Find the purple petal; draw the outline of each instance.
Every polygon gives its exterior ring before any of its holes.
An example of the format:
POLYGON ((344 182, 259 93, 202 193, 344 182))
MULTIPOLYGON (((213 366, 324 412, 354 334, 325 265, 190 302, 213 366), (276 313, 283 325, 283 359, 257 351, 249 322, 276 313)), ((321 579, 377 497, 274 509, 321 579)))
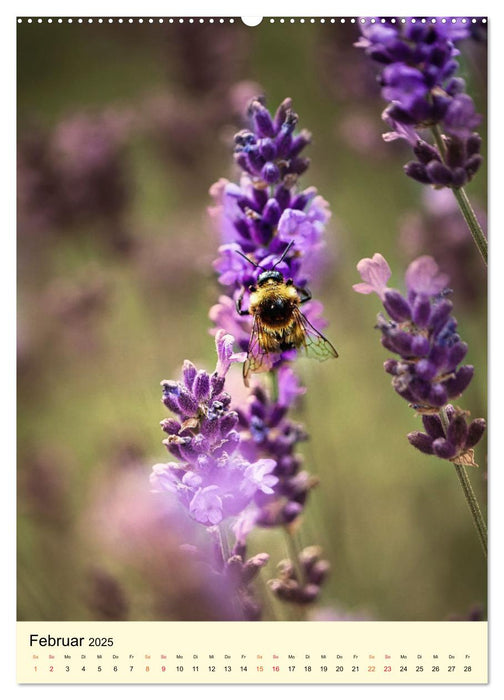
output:
POLYGON ((361 276, 363 283, 353 285, 354 291, 365 294, 369 294, 375 292, 382 300, 387 289, 387 283, 391 275, 391 271, 387 262, 380 253, 375 253, 372 258, 367 258, 361 259, 357 265, 357 269, 361 276))
POLYGON ((216 369, 217 376, 224 377, 228 371, 230 366, 234 362, 244 362, 246 358, 246 352, 234 353, 233 348, 235 340, 233 336, 221 329, 216 334, 215 339, 218 359, 216 369))
POLYGON ((444 290, 447 286, 449 281, 448 275, 439 272, 439 267, 433 258, 429 256, 421 256, 410 264, 406 272, 405 279, 408 290, 416 292, 418 294, 424 294, 428 296, 433 296, 444 290))

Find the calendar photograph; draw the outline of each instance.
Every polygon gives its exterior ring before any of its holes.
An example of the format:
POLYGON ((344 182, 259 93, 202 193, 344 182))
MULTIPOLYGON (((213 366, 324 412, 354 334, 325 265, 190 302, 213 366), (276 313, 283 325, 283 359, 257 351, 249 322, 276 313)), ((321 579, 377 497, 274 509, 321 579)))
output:
MULTIPOLYGON (((263 664, 270 682, 341 682, 388 682, 387 668, 398 682, 437 682, 435 667, 447 682, 481 682, 462 652, 450 662, 450 643, 487 633, 487 179, 487 19, 483 17, 263 17, 117 17, 17 17, 17 618, 29 664, 23 682, 53 682, 45 666, 55 667, 60 681, 85 683, 96 670, 95 655, 116 652, 118 628, 133 635, 136 623, 173 625, 184 634, 200 623, 233 625, 267 641, 279 628, 300 642, 305 630, 377 630, 386 623, 435 623, 450 639, 439 661, 406 662, 377 646, 377 667, 328 645, 316 659, 295 666, 284 646, 263 664), (87 663, 71 664, 87 644, 87 663)), ((210 682, 208 659, 188 663, 189 646, 172 665, 170 652, 155 648, 149 668, 159 682, 210 682)), ((263 682, 254 650, 254 662, 215 659, 230 683, 263 682)), ((150 682, 137 665, 118 656, 122 682, 150 682)))

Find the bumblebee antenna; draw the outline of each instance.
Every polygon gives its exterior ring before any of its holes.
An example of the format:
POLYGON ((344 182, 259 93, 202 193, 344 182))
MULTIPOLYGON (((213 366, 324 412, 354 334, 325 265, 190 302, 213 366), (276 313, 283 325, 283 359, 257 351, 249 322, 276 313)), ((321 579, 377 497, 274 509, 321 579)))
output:
POLYGON ((293 239, 287 246, 279 260, 275 263, 272 269, 274 269, 283 261, 287 254, 290 249, 294 243, 293 239))
POLYGON ((248 257, 242 252, 238 250, 234 251, 246 260, 252 265, 255 267, 258 267, 264 270, 266 269, 261 265, 255 262, 248 257))

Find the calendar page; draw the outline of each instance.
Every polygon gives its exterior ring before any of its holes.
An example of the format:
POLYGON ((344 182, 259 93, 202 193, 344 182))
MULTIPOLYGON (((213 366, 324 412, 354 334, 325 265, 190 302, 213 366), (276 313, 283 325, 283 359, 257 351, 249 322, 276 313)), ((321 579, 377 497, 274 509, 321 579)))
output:
POLYGON ((487 18, 480 16, 133 16, 17 16, 17 407, 17 684, 484 684, 488 683, 487 552, 487 18))

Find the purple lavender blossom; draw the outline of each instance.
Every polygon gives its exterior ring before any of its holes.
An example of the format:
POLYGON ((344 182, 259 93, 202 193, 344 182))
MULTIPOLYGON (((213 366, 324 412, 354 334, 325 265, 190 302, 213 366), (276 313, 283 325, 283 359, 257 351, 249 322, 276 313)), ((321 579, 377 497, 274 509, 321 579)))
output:
POLYGON ((482 118, 476 113, 473 101, 465 92, 465 81, 457 76, 458 64, 456 58, 460 53, 454 43, 470 36, 470 23, 457 18, 455 22, 436 20, 421 22, 414 18, 382 20, 374 19, 361 25, 362 36, 355 46, 364 49, 366 54, 383 68, 380 77, 382 95, 389 103, 382 116, 393 131, 385 135, 385 139, 404 138, 413 146, 416 159, 405 166, 405 174, 422 183, 443 187, 460 188, 470 181, 482 163, 480 152, 481 138, 473 131, 479 124, 482 118), (434 127, 442 132, 442 145, 429 145, 415 130, 434 127))
MULTIPOLYGON (((272 117, 261 99, 253 99, 248 112, 252 125, 235 136, 235 160, 242 171, 239 185, 221 179, 209 190, 216 204, 209 211, 222 242, 214 267, 226 292, 210 311, 210 317, 217 327, 233 335, 243 355, 248 353, 253 321, 250 315, 240 315, 238 303, 247 309, 251 289, 265 271, 274 269, 298 289, 304 289, 321 268, 324 228, 330 216, 329 206, 313 188, 297 190, 298 177, 307 170, 309 161, 300 155, 310 140, 309 132, 294 133, 299 118, 292 110, 291 100, 286 98, 272 117)), ((238 454, 251 465, 243 471, 251 485, 248 491, 253 497, 247 508, 242 508, 235 522, 236 546, 244 546, 247 537, 254 527, 290 526, 302 513, 309 492, 317 481, 306 472, 301 470, 302 460, 295 452, 298 443, 308 438, 304 429, 287 418, 288 412, 304 389, 287 363, 295 358, 296 350, 265 354, 261 361, 261 371, 269 370, 276 389, 269 393, 258 383, 253 386, 247 406, 239 406, 235 410, 240 441, 238 454)), ((307 582, 284 580, 271 586, 283 599, 307 604, 317 597, 327 566, 321 563, 313 566, 312 581, 309 577, 310 565, 306 564, 307 582), (288 596, 281 595, 286 586, 290 592, 288 596)), ((317 329, 325 327, 320 301, 310 301, 302 309, 317 329)), ((202 494, 205 509, 215 518, 221 517, 216 489, 202 494)))
POLYGON ((430 184, 437 187, 447 187, 458 188, 462 187, 470 181, 479 168, 483 160, 480 154, 481 138, 476 132, 465 138, 460 138, 456 136, 442 136, 444 154, 442 155, 437 147, 432 146, 425 141, 419 138, 413 149, 417 160, 408 162, 404 167, 405 174, 423 184, 430 184))
POLYGON ((458 336, 456 319, 451 315, 452 304, 447 298, 448 276, 440 272, 435 260, 428 256, 423 256, 411 263, 406 272, 405 279, 407 295, 386 286, 390 276, 390 268, 382 256, 376 253, 373 259, 362 259, 357 267, 365 283, 354 284, 354 290, 360 293, 376 292, 382 301, 389 319, 382 314, 378 315, 377 327, 382 333, 382 344, 400 358, 387 360, 384 365, 385 371, 392 375, 392 384, 396 392, 420 411, 436 411, 447 404, 448 399, 460 396, 470 383, 474 370, 473 365, 461 365, 469 347, 458 336))
POLYGON ((243 456, 240 446, 240 436, 236 429, 239 418, 238 413, 229 409, 231 398, 224 390, 225 376, 232 362, 240 361, 244 357, 231 351, 235 340, 222 331, 215 335, 218 359, 216 371, 211 375, 203 370, 198 370, 189 360, 184 363, 182 382, 163 381, 163 403, 178 417, 163 420, 160 426, 169 436, 164 442, 169 452, 180 461, 154 465, 151 477, 153 489, 175 494, 194 520, 209 527, 217 525, 226 518, 239 515, 259 494, 271 495, 278 479, 272 472, 277 465, 273 459, 261 458, 250 460, 243 456))
POLYGON ((316 546, 310 546, 301 551, 299 557, 300 568, 298 572, 290 559, 282 560, 277 566, 279 577, 268 582, 272 591, 282 600, 302 605, 313 602, 319 595, 321 586, 327 577, 330 569, 329 562, 321 558, 321 549, 316 546))
MULTIPOLYGON (((310 161, 300 155, 312 136, 306 131, 295 134, 298 118, 293 110, 290 98, 285 98, 273 117, 260 99, 254 99, 249 107, 250 129, 241 130, 235 137, 235 161, 242 170, 240 184, 221 179, 209 190, 216 204, 208 210, 222 242, 214 267, 219 276, 219 281, 226 289, 226 294, 211 311, 211 318, 218 326, 233 334, 241 350, 247 350, 252 326, 251 318, 242 318, 235 309, 236 301, 244 289, 255 284, 262 269, 272 269, 291 242, 287 255, 276 268, 297 287, 302 288, 307 286, 322 264, 324 228, 331 215, 327 202, 312 187, 299 191, 297 185, 299 176, 306 171, 310 161), (246 255, 261 267, 254 267, 241 256, 246 255)), ((309 321, 322 328, 326 323, 315 318, 321 313, 320 303, 309 302, 302 308, 309 321)), ((294 357, 291 351, 274 358, 272 367, 294 357)), ((248 301, 248 291, 242 300, 245 309, 248 301)))
POLYGON ((484 419, 478 418, 467 424, 468 412, 454 407, 449 403, 445 409, 448 422, 446 432, 438 415, 432 414, 422 415, 423 424, 426 432, 415 431, 408 434, 408 439, 411 444, 422 452, 466 466, 476 466, 474 462, 474 447, 481 439, 487 426, 484 419))
POLYGON ((283 365, 278 371, 278 399, 273 401, 260 386, 255 386, 252 391, 246 408, 237 408, 241 441, 240 446, 242 454, 252 462, 266 456, 275 460, 275 467, 272 473, 278 481, 271 493, 264 492, 255 494, 256 509, 255 524, 265 527, 269 527, 288 524, 297 518, 303 510, 309 492, 318 482, 305 471, 301 471, 302 459, 294 453, 298 443, 307 440, 307 434, 301 426, 294 423, 287 418, 288 411, 294 404, 298 396, 305 392, 291 368, 283 365))

